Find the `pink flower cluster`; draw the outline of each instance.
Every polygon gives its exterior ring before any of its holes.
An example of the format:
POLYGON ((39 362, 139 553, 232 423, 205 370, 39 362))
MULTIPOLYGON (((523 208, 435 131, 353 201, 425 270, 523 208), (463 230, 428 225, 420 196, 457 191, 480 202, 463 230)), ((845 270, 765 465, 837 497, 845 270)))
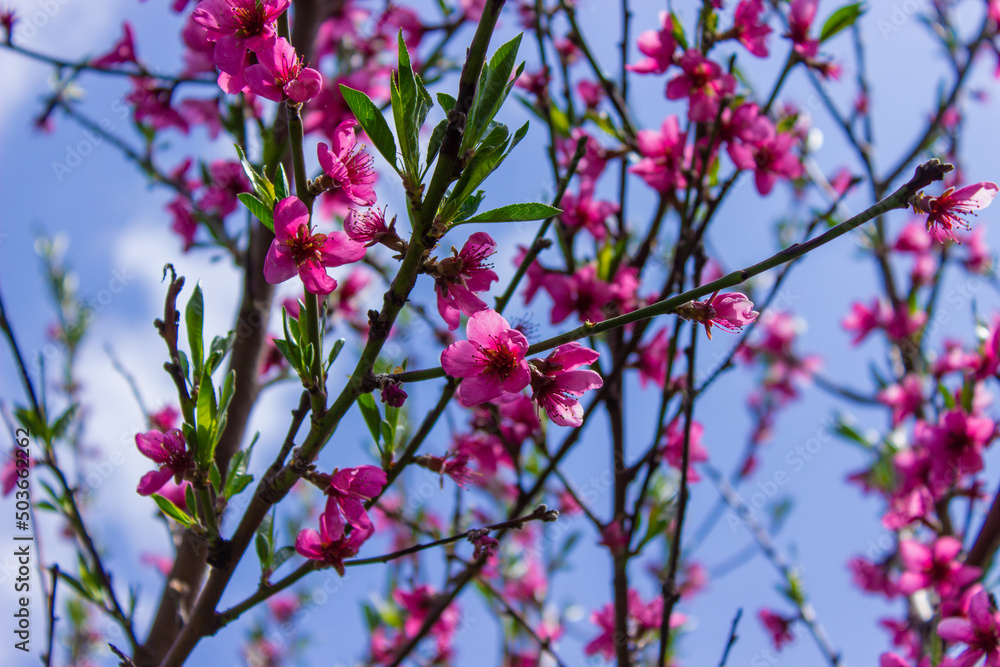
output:
POLYGON ((483 310, 471 315, 467 325, 467 340, 455 342, 441 353, 442 368, 450 376, 464 379, 458 391, 459 401, 466 406, 475 406, 508 394, 517 394, 531 384, 534 400, 556 424, 566 426, 580 426, 583 412, 577 398, 587 391, 602 386, 603 382, 597 372, 578 369, 597 360, 599 353, 574 342, 560 346, 545 359, 526 361, 525 356, 529 346, 524 335, 493 310, 483 310))

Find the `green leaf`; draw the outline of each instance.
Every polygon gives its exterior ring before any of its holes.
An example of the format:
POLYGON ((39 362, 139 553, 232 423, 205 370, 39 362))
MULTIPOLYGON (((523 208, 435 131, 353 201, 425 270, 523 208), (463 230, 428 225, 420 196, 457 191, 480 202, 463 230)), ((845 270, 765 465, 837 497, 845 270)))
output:
POLYGON ((446 114, 452 110, 456 103, 455 97, 442 92, 436 94, 439 103, 443 109, 446 114))
POLYGON ((677 43, 681 46, 682 50, 686 50, 689 48, 682 22, 674 12, 669 13, 672 26, 672 34, 677 43))
POLYGON ((290 187, 283 165, 279 162, 277 167, 274 185, 275 195, 277 201, 280 201, 290 196, 290 187))
POLYGON ((275 193, 274 188, 268 180, 264 177, 254 168, 246 157, 242 149, 238 144, 234 144, 242 166, 252 186, 260 199, 268 206, 273 208, 275 201, 275 193))
POLYGON ((263 569, 269 569, 273 560, 273 536, 274 518, 273 511, 265 516, 257 530, 255 544, 257 554, 263 569))
POLYGON ((843 30, 853 25, 864 12, 863 2, 849 4, 841 7, 832 13, 822 27, 819 38, 820 43, 825 42, 843 30))
POLYGON ((484 212, 463 221, 463 224, 472 223, 496 223, 541 220, 559 215, 563 210, 545 204, 537 203, 523 203, 504 206, 484 212))
POLYGON ((215 432, 217 409, 217 403, 214 385, 207 374, 203 374, 198 391, 196 407, 197 432, 198 436, 198 447, 196 453, 196 461, 200 469, 207 470, 211 462, 216 443, 215 432))
POLYGON ((229 331, 226 337, 216 336, 214 337, 210 346, 208 358, 204 365, 209 375, 214 374, 229 351, 232 347, 235 336, 235 331, 229 331))
POLYGON ((499 110, 508 95, 512 85, 511 76, 517 56, 522 34, 518 34, 515 38, 499 47, 483 70, 477 95, 474 104, 470 110, 466 129, 462 144, 463 151, 475 146, 499 110))
POLYGON ((381 424, 382 420, 372 394, 365 393, 358 396, 357 402, 374 441, 378 443, 380 438, 381 424))
POLYGON ((273 215, 273 211, 251 193, 241 193, 236 196, 264 226, 273 232, 274 230, 273 215))
POLYGON ((218 442, 225 427, 227 422, 227 412, 229 404, 234 394, 236 375, 234 370, 230 370, 225 379, 219 398, 219 404, 216 416, 216 422, 213 434, 213 441, 218 442))
POLYGON ((272 570, 276 570, 296 552, 293 546, 284 546, 277 550, 274 554, 271 565, 272 570))
POLYGON ((338 357, 345 344, 345 338, 340 338, 333 343, 328 358, 325 371, 330 371, 329 370, 338 357))
POLYGON ((53 440, 61 438, 70 424, 79 406, 77 403, 73 403, 54 421, 50 430, 50 435, 53 440))
POLYGON ((221 475, 217 465, 213 460, 209 472, 209 480, 216 493, 220 492, 222 488, 222 484, 221 475))
POLYGON ((453 224, 459 224, 465 221, 470 217, 475 215, 485 196, 485 191, 479 189, 477 192, 469 196, 462 204, 453 217, 453 224))
POLYGON ((164 514, 187 527, 191 527, 195 523, 193 518, 180 509, 169 500, 159 495, 154 494, 152 497, 155 503, 164 514))
POLYGON ((185 311, 185 321, 191 357, 194 365, 195 376, 201 375, 204 362, 204 340, 203 335, 204 313, 204 305, 202 291, 198 282, 195 287, 192 295, 187 304, 185 311))
POLYGON ((386 121, 380 110, 365 93, 341 84, 340 88, 343 98, 370 139, 375 147, 395 170, 396 168, 396 146, 394 138, 386 121))
POLYGON ((427 167, 431 165, 436 157, 442 143, 447 127, 448 122, 446 119, 439 122, 435 127, 429 139, 428 143, 426 163, 427 167))

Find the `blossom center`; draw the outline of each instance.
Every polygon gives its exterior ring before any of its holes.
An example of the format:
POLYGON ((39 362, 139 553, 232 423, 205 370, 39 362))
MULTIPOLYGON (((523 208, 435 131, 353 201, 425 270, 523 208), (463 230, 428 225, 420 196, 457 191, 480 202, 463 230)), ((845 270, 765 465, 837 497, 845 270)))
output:
POLYGON ((258 6, 255 1, 250 3, 250 6, 243 4, 231 7, 234 21, 238 27, 238 32, 241 36, 250 37, 261 35, 264 31, 266 26, 266 17, 262 6, 258 6))
POLYGON ((296 266, 300 266, 305 263, 311 261, 321 261, 321 256, 320 252, 327 240, 326 234, 311 234, 308 228, 304 225, 300 225, 295 236, 288 239, 285 244, 291 255, 296 266))
POLYGON ((514 352, 506 345, 497 343, 493 348, 480 347, 480 352, 486 361, 483 373, 488 375, 492 375, 503 381, 510 377, 517 368, 519 360, 514 352))

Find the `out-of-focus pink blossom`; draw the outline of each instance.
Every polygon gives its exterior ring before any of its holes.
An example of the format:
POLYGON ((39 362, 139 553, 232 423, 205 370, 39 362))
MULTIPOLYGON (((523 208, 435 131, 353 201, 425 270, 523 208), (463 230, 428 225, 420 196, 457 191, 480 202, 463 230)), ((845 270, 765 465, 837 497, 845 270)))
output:
POLYGON ((637 43, 638 49, 646 58, 634 64, 625 65, 627 70, 641 74, 660 74, 666 71, 673 61, 673 55, 677 46, 673 33, 673 24, 671 16, 666 12, 660 12, 659 18, 662 28, 657 31, 646 31, 640 34, 637 43))
MULTIPOLYGON (((665 442, 662 451, 665 461, 672 467, 678 470, 682 470, 683 463, 684 437, 685 430, 682 420, 676 419, 669 424, 664 437, 665 442)), ((694 464, 709 460, 708 452, 701 443, 704 427, 698 421, 692 421, 691 425, 688 452, 688 464, 687 479, 689 483, 696 483, 702 479, 694 468, 694 464)))
POLYGON ((651 130, 638 130, 636 138, 637 147, 643 158, 629 168, 629 172, 640 176, 650 187, 659 192, 667 192, 679 187, 684 188, 687 182, 683 170, 689 161, 689 155, 685 148, 684 138, 681 134, 677 117, 672 115, 664 120, 659 131, 651 130))
POLYGON ((972 598, 967 618, 948 618, 940 622, 937 627, 937 633, 943 639, 950 642, 960 642, 968 646, 956 659, 956 666, 969 667, 985 657, 987 666, 993 667, 1000 664, 1000 614, 994 608, 986 591, 981 591, 972 598))
POLYGON ((767 36, 772 30, 767 24, 761 21, 761 15, 764 10, 764 0, 740 0, 735 11, 733 33, 737 38, 747 49, 750 53, 763 58, 769 56, 766 41, 767 36))
POLYGON ((137 62, 133 36, 132 25, 128 22, 123 22, 123 37, 112 47, 110 51, 96 59, 91 61, 90 65, 95 68, 102 69, 107 69, 119 64, 137 62))
POLYGON ((798 618, 794 617, 785 617, 768 609, 761 609, 758 613, 758 617, 771 636, 772 641, 775 651, 779 650, 787 644, 794 642, 795 638, 791 630, 791 625, 798 618))
POLYGON ((679 58, 679 64, 683 70, 682 74, 669 81, 666 88, 666 98, 673 100, 689 98, 688 119, 697 122, 714 122, 718 114, 721 99, 734 93, 736 82, 734 76, 723 72, 719 64, 705 57, 696 49, 689 49, 679 58))

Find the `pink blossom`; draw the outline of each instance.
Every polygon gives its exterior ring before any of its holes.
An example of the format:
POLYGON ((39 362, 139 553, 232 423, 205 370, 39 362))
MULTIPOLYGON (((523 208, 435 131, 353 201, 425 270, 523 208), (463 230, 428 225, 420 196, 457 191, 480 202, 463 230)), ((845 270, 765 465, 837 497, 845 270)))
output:
POLYGON ((127 22, 123 22, 123 37, 113 46, 109 52, 98 58, 91 61, 90 65, 95 68, 102 69, 110 68, 114 65, 125 63, 137 63, 134 43, 132 26, 127 22))
POLYGON ((864 591, 884 595, 890 599, 898 595, 898 588, 889 577, 888 573, 887 564, 877 564, 860 557, 856 557, 850 560, 847 567, 852 571, 854 584, 864 591))
POLYGON ((308 292, 315 294, 330 294, 338 284, 326 272, 326 267, 334 267, 359 260, 365 255, 365 246, 350 240, 344 232, 333 232, 329 234, 315 234, 310 230, 308 208, 296 197, 289 197, 276 204, 274 215, 274 225, 275 237, 265 258, 264 275, 269 284, 279 284, 298 274, 308 292))
POLYGON ((239 162, 230 160, 218 160, 211 163, 207 170, 210 176, 210 181, 205 183, 206 189, 198 201, 198 207, 204 211, 214 213, 220 217, 226 217, 238 208, 238 194, 250 191, 251 187, 239 162))
MULTIPOLYGON (((630 589, 627 596, 629 624, 635 623, 633 630, 629 633, 631 638, 640 642, 645 636, 659 631, 663 613, 663 598, 658 596, 645 604, 637 591, 630 589)), ((615 657, 616 649, 615 608, 613 603, 608 603, 600 610, 592 613, 590 619, 602 632, 583 649, 586 655, 600 654, 609 661, 615 657)), ((674 610, 669 619, 670 628, 681 627, 688 619, 682 614, 674 610)))
POLYGON ((740 0, 735 11, 733 32, 737 38, 747 49, 751 53, 759 57, 768 57, 768 51, 766 40, 767 36, 772 30, 767 24, 761 22, 760 17, 764 10, 763 0, 740 0))
POLYGON ((880 391, 877 395, 877 400, 892 409, 892 424, 895 428, 908 416, 914 413, 923 401, 923 392, 919 375, 909 374, 904 377, 900 383, 891 385, 880 391))
POLYGON ((198 222, 195 218, 193 205, 188 198, 182 195, 178 195, 166 205, 166 209, 173 216, 172 230, 180 236, 183 242, 183 249, 186 253, 195 244, 195 236, 198 226, 198 222))
POLYGON ((989 273, 993 266, 993 256, 985 240, 985 227, 979 226, 969 234, 963 235, 959 239, 967 255, 961 260, 966 270, 975 273, 989 273))
MULTIPOLYGON (((397 588, 393 593, 393 598, 402 609, 403 625, 403 631, 407 637, 414 637, 419 631, 439 597, 431 586, 422 585, 410 592, 397 588)), ((436 647, 441 658, 430 662, 447 662, 446 657, 451 652, 451 645, 460 620, 460 608, 455 604, 450 604, 431 629, 430 633, 436 640, 436 647)))
POLYGON ((171 104, 172 88, 163 87, 157 80, 150 77, 130 77, 134 88, 126 97, 126 101, 133 105, 133 115, 136 123, 144 123, 157 130, 175 127, 185 135, 189 130, 188 122, 171 104))
POLYGON ((596 264, 588 264, 581 267, 571 276, 553 273, 543 284, 555 303, 551 311, 551 322, 556 325, 568 318, 570 314, 576 312, 582 321, 599 322, 609 317, 617 296, 616 289, 610 284, 598 278, 596 264))
POLYGON ((912 311, 907 303, 900 303, 887 319, 884 324, 887 336, 894 340, 900 341, 908 339, 922 328, 927 320, 927 313, 923 311, 912 311))
POLYGON ((733 76, 723 72, 719 64, 705 57, 696 49, 689 49, 679 58, 679 64, 683 70, 682 74, 669 81, 666 88, 666 98, 673 100, 689 97, 688 118, 695 122, 714 122, 718 114, 721 99, 734 93, 736 81, 733 76))
POLYGON ((673 34, 673 20, 667 12, 660 12, 660 22, 663 27, 658 31, 645 31, 638 38, 637 45, 639 50, 646 58, 634 64, 625 65, 627 70, 641 74, 660 74, 666 71, 673 61, 673 57, 677 44, 673 34))
POLYGON ((967 415, 962 409, 953 409, 946 412, 941 416, 937 425, 931 425, 921 421, 915 425, 913 437, 918 445, 927 449, 931 459, 930 481, 934 484, 941 487, 949 486, 956 476, 975 474, 983 469, 982 452, 995 435, 995 428, 993 420, 987 417, 978 417, 967 415))
POLYGON ((971 214, 988 206, 996 195, 999 186, 990 182, 981 182, 958 189, 949 188, 938 197, 930 197, 919 193, 910 200, 913 210, 928 214, 927 225, 928 231, 934 230, 939 236, 958 241, 952 229, 956 226, 969 229, 969 225, 962 216, 971 214))
POLYGON ((494 310, 488 309, 472 314, 467 323, 467 340, 454 342, 441 353, 441 363, 444 370, 449 376, 464 379, 459 388, 460 403, 467 407, 479 404, 507 393, 519 392, 529 384, 531 378, 527 363, 524 358, 528 348, 528 341, 522 333, 511 328, 508 322, 494 310))
POLYGON ((493 434, 478 432, 470 435, 466 434, 457 436, 454 445, 456 466, 462 462, 462 455, 467 454, 476 460, 481 474, 480 481, 486 482, 495 477, 502 466, 513 467, 512 460, 500 437, 493 434))
POLYGON ((219 111, 217 99, 198 99, 190 98, 182 101, 179 107, 179 113, 191 126, 204 125, 209 139, 217 138, 222 129, 222 121, 219 111))
POLYGON ((567 191, 559 204, 563 211, 560 215, 560 219, 567 228, 574 231, 585 227, 597 241, 603 241, 607 234, 605 223, 606 219, 618 212, 619 206, 613 202, 593 199, 593 186, 582 185, 579 196, 567 191))
POLYGON ((784 617, 768 609, 762 609, 757 613, 760 620, 770 634, 775 650, 779 650, 785 645, 794 642, 795 638, 791 630, 792 623, 797 620, 797 617, 784 617))
POLYGON ((667 192, 678 187, 685 187, 687 183, 682 171, 689 161, 689 154, 685 147, 684 137, 680 134, 678 117, 671 115, 664 120, 659 131, 649 130, 638 130, 636 138, 636 143, 640 153, 644 157, 636 164, 629 168, 629 172, 640 176, 650 187, 659 192, 667 192))
POLYGON ((596 82, 585 79, 581 79, 577 84, 577 91, 581 98, 584 102, 588 109, 595 109, 600 103, 604 95, 604 89, 596 82))
POLYGON ((819 0, 791 0, 788 19, 789 31, 786 36, 793 40, 795 51, 803 57, 810 58, 815 56, 819 45, 818 41, 808 37, 809 31, 816 14, 819 0))
POLYGON ((372 164, 373 158, 357 146, 355 134, 355 121, 347 120, 338 125, 333 136, 332 148, 321 142, 318 147, 318 158, 325 174, 333 183, 326 187, 337 189, 353 203, 360 206, 370 206, 375 203, 376 197, 373 186, 375 175, 372 164))
POLYGON ((319 72, 311 68, 305 67, 292 46, 285 38, 279 37, 271 47, 264 48, 257 53, 259 63, 248 67, 245 74, 248 86, 255 93, 273 101, 278 102, 288 99, 298 103, 307 102, 318 94, 322 85, 322 79, 319 72))
POLYGON ((376 208, 372 208, 359 215, 353 208, 349 211, 343 222, 344 230, 351 239, 357 242, 363 243, 367 248, 389 239, 399 239, 394 229, 394 221, 388 228, 385 222, 384 213, 376 208))
POLYGON ((796 139, 791 133, 776 133, 760 143, 740 144, 730 143, 728 147, 729 155, 739 169, 753 169, 755 173, 755 186, 759 193, 765 196, 770 193, 779 177, 790 180, 802 176, 804 170, 799 159, 792 151, 796 139))
POLYGON ((949 618, 940 622, 937 627, 937 633, 943 639, 950 642, 960 642, 967 645, 966 650, 959 655, 955 661, 955 667, 970 667, 985 657, 987 667, 997 667, 1000 663, 1000 614, 994 608, 986 591, 981 591, 972 598, 967 618, 949 618))
POLYGON ((173 564, 173 559, 169 557, 148 553, 142 553, 140 556, 140 562, 144 565, 149 565, 153 567, 163 575, 167 577, 172 570, 173 564))
MULTIPOLYGON (((526 270, 525 274, 526 284, 524 291, 524 303, 527 304, 531 302, 539 289, 545 286, 549 277, 549 273, 537 260, 533 260, 526 270)), ((527 249, 523 246, 518 246, 518 253, 514 261, 515 265, 520 266, 524 261, 527 255, 527 249)))
POLYGON ((901 231, 894 245, 894 249, 900 252, 919 254, 925 253, 931 249, 933 240, 924 226, 918 222, 910 222, 901 231))
POLYGON ((470 540, 475 546, 473 557, 474 560, 478 560, 483 557, 491 557, 495 555, 500 545, 499 541, 495 538, 488 535, 488 532, 474 537, 470 536, 470 540))
POLYGON ((956 560, 963 546, 955 537, 945 536, 936 540, 930 547, 913 540, 900 540, 899 552, 905 570, 900 577, 898 583, 898 590, 905 595, 910 595, 919 590, 932 588, 944 598, 953 598, 958 596, 965 587, 976 580, 981 572, 980 568, 962 564, 956 560))
POLYGON ((226 93, 235 94, 246 88, 245 70, 249 64, 248 49, 256 54, 273 45, 276 34, 274 22, 289 6, 290 0, 201 0, 191 17, 205 28, 215 43, 214 60, 220 71, 218 84, 226 93))
MULTIPOLYGON (((672 467, 678 470, 682 470, 684 441, 684 425, 679 418, 674 420, 669 424, 664 436, 665 442, 662 451, 665 461, 672 467)), ((701 477, 693 467, 694 463, 704 462, 709 460, 708 452, 701 443, 704 427, 698 421, 692 421, 691 426, 689 445, 688 472, 687 476, 688 482, 693 483, 700 481, 701 477)))
POLYGON ((19 477, 18 469, 25 469, 30 468, 33 464, 29 457, 25 454, 25 450, 14 447, 5 458, 6 459, 0 469, 0 495, 6 497, 12 492, 16 485, 19 477), (19 465, 19 459, 26 462, 19 465))
POLYGON ((167 499, 180 509, 186 512, 188 511, 187 498, 187 489, 192 486, 191 481, 185 480, 178 484, 173 481, 168 479, 166 483, 157 491, 157 495, 167 499))
POLYGON ((298 554, 309 559, 323 562, 333 567, 343 577, 345 572, 343 560, 355 556, 363 544, 374 532, 374 528, 370 524, 364 529, 353 529, 349 535, 344 535, 343 530, 338 533, 329 529, 328 522, 328 516, 325 512, 319 519, 320 532, 313 529, 303 529, 298 535, 295 542, 295 549, 298 554))
POLYGON ((544 408, 550 419, 558 425, 578 427, 582 424, 583 408, 575 397, 582 396, 585 391, 603 386, 603 380, 597 372, 590 370, 577 370, 582 366, 594 363, 600 356, 599 352, 583 346, 578 342, 571 342, 558 347, 544 359, 534 359, 530 361, 531 375, 532 398, 540 407, 544 408))
POLYGON ((359 313, 359 302, 364 291, 371 279, 371 273, 361 267, 354 267, 348 276, 331 296, 328 305, 336 316, 349 319, 359 313))
POLYGON ((486 303, 476 296, 477 292, 488 290, 491 284, 499 280, 497 275, 485 261, 496 252, 496 243, 486 232, 476 232, 470 236, 460 252, 455 252, 453 257, 447 258, 437 263, 438 273, 435 284, 438 311, 451 330, 457 329, 460 322, 460 312, 470 316, 487 308, 486 303))
POLYGON ((174 428, 180 415, 177 409, 169 405, 156 412, 149 415, 150 426, 159 431, 166 432, 174 428))
POLYGON ((370 500, 381 492, 387 480, 387 474, 380 468, 368 464, 357 467, 334 471, 330 477, 329 485, 325 490, 327 498, 324 514, 328 534, 332 540, 339 540, 348 524, 359 530, 369 530, 372 525, 362 501, 370 500))
POLYGON ((134 436, 136 444, 141 453, 159 465, 158 469, 143 476, 137 488, 139 494, 145 496, 151 495, 161 489, 172 476, 177 484, 183 479, 184 475, 195 468, 191 452, 187 450, 183 434, 177 429, 172 429, 165 433, 156 430, 134 436))
POLYGON ((399 383, 389 383, 381 390, 381 401, 394 408, 400 408, 404 403, 408 394, 404 391, 399 383))
POLYGON ((668 359, 669 342, 668 337, 668 330, 665 326, 657 332, 647 345, 640 347, 637 352, 639 357, 635 364, 639 371, 640 384, 643 388, 650 380, 663 390, 666 382, 666 371, 668 359))
POLYGON ((883 326, 889 317, 888 307, 875 298, 869 307, 857 302, 851 304, 852 312, 842 320, 841 325, 845 330, 855 332, 855 337, 851 344, 856 346, 874 330, 883 326))
POLYGON ((289 622, 293 614, 300 608, 300 603, 298 598, 289 594, 279 594, 266 599, 266 606, 278 623, 283 624, 289 622))
POLYGON ((739 332, 743 326, 756 320, 759 313, 753 310, 753 304, 743 293, 728 293, 720 294, 716 293, 706 302, 690 302, 677 308, 676 312, 682 318, 703 324, 709 339, 712 339, 712 325, 717 326, 729 332, 739 332))

